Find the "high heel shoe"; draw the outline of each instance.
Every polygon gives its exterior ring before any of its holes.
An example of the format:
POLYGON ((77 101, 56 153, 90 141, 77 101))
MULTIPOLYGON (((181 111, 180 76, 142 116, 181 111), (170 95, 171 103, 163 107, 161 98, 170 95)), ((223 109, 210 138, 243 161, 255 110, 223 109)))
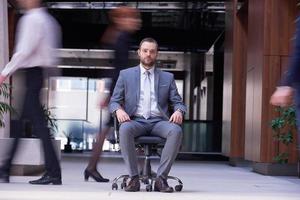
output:
POLYGON ((89 177, 93 178, 96 182, 109 182, 109 179, 103 178, 100 173, 96 170, 94 171, 90 171, 86 169, 85 169, 84 173, 84 177, 85 181, 89 181, 88 180, 89 177))

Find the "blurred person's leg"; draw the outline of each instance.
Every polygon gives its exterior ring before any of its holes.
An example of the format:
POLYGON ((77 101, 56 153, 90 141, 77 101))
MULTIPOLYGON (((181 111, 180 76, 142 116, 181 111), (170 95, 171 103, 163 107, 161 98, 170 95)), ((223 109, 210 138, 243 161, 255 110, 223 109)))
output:
POLYGON ((90 157, 88 165, 85 170, 84 173, 84 177, 86 181, 87 181, 89 177, 92 177, 95 181, 100 182, 108 182, 109 180, 110 179, 103 178, 97 169, 97 164, 101 155, 103 147, 104 142, 106 137, 109 133, 111 128, 108 124, 106 127, 97 134, 96 141, 93 146, 92 153, 91 157, 90 157))
POLYGON ((40 138, 42 142, 44 152, 45 168, 46 172, 42 178, 35 181, 30 181, 31 184, 61 184, 61 171, 60 166, 50 135, 50 131, 47 126, 47 122, 45 116, 40 100, 40 91, 43 85, 43 71, 41 67, 31 68, 26 70, 26 81, 27 91, 25 95, 23 111, 24 115, 28 117, 31 121, 33 126, 33 130, 34 134, 40 138))
POLYGON ((9 148, 7 152, 7 154, 5 158, 3 158, 2 162, 3 162, 2 166, 0 168, 0 182, 4 183, 5 182, 9 182, 9 175, 12 164, 12 161, 18 148, 19 140, 22 136, 22 123, 20 119, 16 121, 16 124, 14 124, 14 131, 15 129, 13 136, 14 140, 12 144, 9 148))

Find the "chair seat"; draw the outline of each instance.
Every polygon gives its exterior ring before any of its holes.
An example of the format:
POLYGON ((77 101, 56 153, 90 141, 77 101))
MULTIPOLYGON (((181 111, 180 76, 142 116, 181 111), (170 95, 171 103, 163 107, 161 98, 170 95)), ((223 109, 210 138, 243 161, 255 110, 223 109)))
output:
POLYGON ((140 136, 136 138, 135 139, 135 143, 142 144, 164 144, 166 140, 163 138, 156 136, 140 136))

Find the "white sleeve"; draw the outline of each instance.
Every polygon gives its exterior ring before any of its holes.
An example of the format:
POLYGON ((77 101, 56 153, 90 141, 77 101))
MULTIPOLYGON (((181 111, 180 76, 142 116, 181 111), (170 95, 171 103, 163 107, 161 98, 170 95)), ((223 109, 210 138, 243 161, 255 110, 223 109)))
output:
POLYGON ((40 20, 37 19, 24 16, 24 19, 21 19, 18 29, 18 36, 17 43, 15 48, 15 52, 12 57, 11 61, 6 65, 1 73, 1 75, 6 76, 8 76, 18 69, 24 67, 25 62, 26 64, 26 59, 30 58, 31 54, 38 53, 36 50, 39 44, 39 42, 42 36, 43 25, 40 20))

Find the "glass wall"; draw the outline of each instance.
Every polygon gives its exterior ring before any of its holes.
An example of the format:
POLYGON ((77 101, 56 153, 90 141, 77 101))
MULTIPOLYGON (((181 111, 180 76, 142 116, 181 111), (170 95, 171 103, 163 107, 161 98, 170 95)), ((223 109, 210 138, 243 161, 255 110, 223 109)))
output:
MULTIPOLYGON (((58 129, 55 134, 56 138, 61 140, 62 150, 67 142, 67 138, 71 140, 72 149, 80 151, 85 150, 91 150, 95 136, 103 126, 108 119, 109 115, 107 108, 102 108, 99 103, 104 100, 109 94, 108 88, 110 81, 109 79, 91 79, 83 77, 53 77, 49 79, 48 107, 52 114, 57 120, 58 129)), ((110 148, 106 142, 104 149, 110 148)))

